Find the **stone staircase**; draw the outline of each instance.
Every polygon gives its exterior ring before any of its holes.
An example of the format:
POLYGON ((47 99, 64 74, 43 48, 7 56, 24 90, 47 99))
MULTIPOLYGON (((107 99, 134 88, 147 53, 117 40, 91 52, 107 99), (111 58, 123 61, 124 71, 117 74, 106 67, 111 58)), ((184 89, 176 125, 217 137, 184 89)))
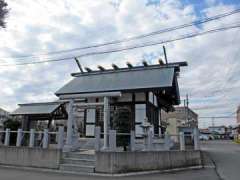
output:
POLYGON ((80 151, 64 153, 61 161, 60 168, 61 171, 69 172, 82 173, 94 173, 95 167, 95 155, 94 151, 91 151, 87 150, 85 151, 80 151))

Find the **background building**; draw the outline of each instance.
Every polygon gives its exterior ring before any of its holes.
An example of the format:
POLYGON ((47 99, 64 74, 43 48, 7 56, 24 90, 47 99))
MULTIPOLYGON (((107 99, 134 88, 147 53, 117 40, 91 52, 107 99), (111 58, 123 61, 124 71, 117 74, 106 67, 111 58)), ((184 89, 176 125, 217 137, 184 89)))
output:
POLYGON ((237 124, 240 124, 240 106, 238 106, 236 114, 237 114, 237 124))
POLYGON ((167 113, 166 112, 162 112, 162 120, 166 122, 167 122, 168 126, 167 127, 167 132, 170 134, 178 134, 180 131, 181 130, 189 128, 192 129, 196 127, 198 127, 198 114, 194 112, 194 111, 187 107, 183 107, 185 106, 181 107, 175 107, 175 111, 167 113))

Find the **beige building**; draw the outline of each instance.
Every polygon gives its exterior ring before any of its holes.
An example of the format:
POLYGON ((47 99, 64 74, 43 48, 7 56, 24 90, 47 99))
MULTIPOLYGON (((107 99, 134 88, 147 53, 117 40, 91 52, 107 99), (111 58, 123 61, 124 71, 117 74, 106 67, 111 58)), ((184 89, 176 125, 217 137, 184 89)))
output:
POLYGON ((197 114, 192 110, 190 108, 184 107, 175 107, 175 111, 167 113, 163 112, 162 113, 162 120, 168 123, 166 132, 167 131, 170 134, 179 134, 179 129, 184 128, 191 128, 198 127, 198 114, 197 114))

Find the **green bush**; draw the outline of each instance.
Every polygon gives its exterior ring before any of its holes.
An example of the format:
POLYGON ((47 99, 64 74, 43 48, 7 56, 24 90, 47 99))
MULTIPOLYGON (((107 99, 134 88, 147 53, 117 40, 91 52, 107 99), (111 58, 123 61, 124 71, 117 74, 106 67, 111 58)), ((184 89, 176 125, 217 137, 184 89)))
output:
MULTIPOLYGON (((20 128, 21 124, 19 121, 15 121, 15 120, 10 119, 4 122, 4 129, 5 131, 8 127, 11 131, 16 131, 20 128)), ((17 133, 11 133, 10 136, 10 145, 16 145, 17 133)), ((4 135, 3 139, 3 141, 5 137, 4 135)))

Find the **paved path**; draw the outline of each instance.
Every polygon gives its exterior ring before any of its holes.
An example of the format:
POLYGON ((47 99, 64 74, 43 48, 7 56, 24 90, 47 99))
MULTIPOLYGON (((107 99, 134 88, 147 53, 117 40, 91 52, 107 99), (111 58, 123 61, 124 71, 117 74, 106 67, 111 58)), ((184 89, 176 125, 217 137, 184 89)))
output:
POLYGON ((235 142, 224 140, 226 141, 219 140, 215 140, 217 141, 207 141, 202 143, 202 149, 206 151, 210 156, 210 157, 214 162, 216 166, 217 171, 221 179, 228 180, 240 180, 240 145, 238 144, 233 143, 235 142))
POLYGON ((172 173, 159 174, 145 175, 138 176, 122 177, 104 177, 86 176, 66 175, 53 173, 33 172, 32 171, 18 170, 12 169, 0 168, 0 180, 17 180, 15 179, 24 180, 117 180, 115 179, 124 180, 147 180, 145 179, 154 180, 219 180, 219 179, 216 174, 214 169, 208 169, 194 170, 184 171, 172 173))

